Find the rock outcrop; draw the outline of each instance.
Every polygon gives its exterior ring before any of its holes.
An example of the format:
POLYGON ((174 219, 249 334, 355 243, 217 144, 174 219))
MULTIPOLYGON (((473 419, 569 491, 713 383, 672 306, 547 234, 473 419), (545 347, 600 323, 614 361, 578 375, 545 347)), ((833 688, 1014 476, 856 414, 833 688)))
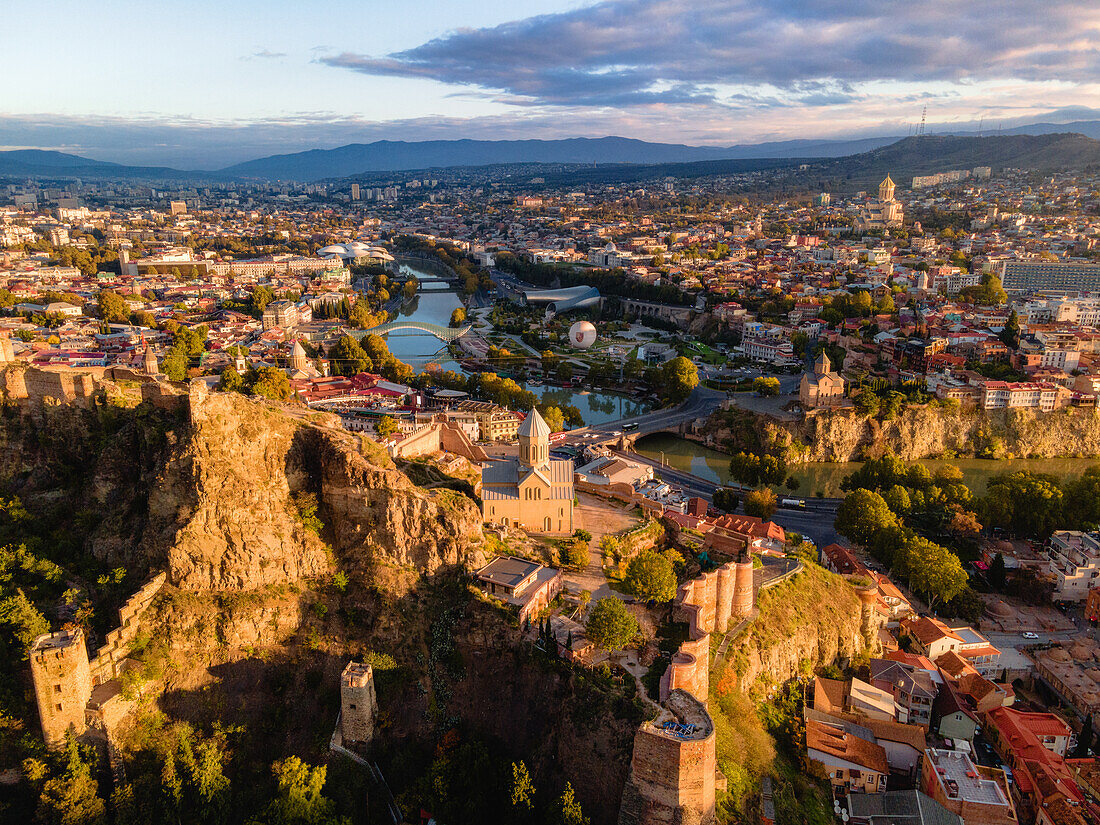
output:
POLYGON ((1100 413, 1091 408, 1071 408, 1045 413, 1029 409, 977 411, 973 410, 952 411, 938 406, 912 405, 889 420, 860 416, 853 408, 813 411, 800 421, 781 421, 762 414, 722 411, 713 416, 707 427, 708 442, 736 452, 741 449, 758 452, 771 446, 783 449, 791 462, 846 462, 878 457, 888 450, 907 461, 950 455, 1029 458, 1078 457, 1100 456, 1100 413))
POLYGON ((176 388, 176 404, 155 405, 141 394, 124 405, 113 399, 105 382, 94 384, 83 403, 22 400, 21 409, 9 408, 0 420, 0 482, 8 495, 19 495, 33 515, 61 518, 73 524, 72 533, 98 558, 144 575, 166 570, 170 586, 183 590, 252 591, 317 577, 332 571, 338 557, 351 569, 397 568, 408 578, 472 560, 481 543, 481 515, 473 499, 452 490, 429 490, 414 485, 377 446, 343 430, 332 417, 261 402, 231 393, 210 393, 196 382, 188 394, 176 388), (303 502, 315 501, 321 526, 304 512, 303 502))
POLYGON ((758 615, 746 631, 732 646, 727 657, 735 669, 743 689, 779 685, 799 675, 805 675, 817 667, 853 661, 866 650, 861 601, 855 589, 839 577, 815 565, 806 565, 806 569, 789 581, 760 593, 758 600, 758 615))

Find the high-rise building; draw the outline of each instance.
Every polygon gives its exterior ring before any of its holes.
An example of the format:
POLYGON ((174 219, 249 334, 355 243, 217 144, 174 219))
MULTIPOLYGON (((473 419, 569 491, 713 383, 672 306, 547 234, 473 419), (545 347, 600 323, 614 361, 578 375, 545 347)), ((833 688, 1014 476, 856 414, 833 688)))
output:
POLYGON ((361 198, 360 184, 354 182, 351 186, 351 201, 359 201, 361 198))

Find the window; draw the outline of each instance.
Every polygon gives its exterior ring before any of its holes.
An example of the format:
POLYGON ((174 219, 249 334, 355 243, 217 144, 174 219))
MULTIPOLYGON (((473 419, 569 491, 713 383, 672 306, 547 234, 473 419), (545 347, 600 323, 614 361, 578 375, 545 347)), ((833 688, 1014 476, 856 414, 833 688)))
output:
POLYGON ((354 710, 356 709, 356 705, 354 704, 350 704, 349 707, 350 710, 354 710))
POLYGON ((62 692, 62 688, 61 684, 55 684, 54 689, 55 687, 55 693, 60 693, 62 692))
POLYGON ((56 710, 59 712, 61 712, 63 708, 62 705, 63 704, 58 703, 56 706, 56 710))

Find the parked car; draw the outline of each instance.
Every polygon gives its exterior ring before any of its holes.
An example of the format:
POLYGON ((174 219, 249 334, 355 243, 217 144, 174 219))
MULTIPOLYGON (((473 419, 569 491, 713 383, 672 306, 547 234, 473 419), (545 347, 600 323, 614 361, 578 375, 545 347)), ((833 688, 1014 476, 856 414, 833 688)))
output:
POLYGON ((1040 638, 1038 634, 1033 632, 1027 631, 1022 634, 1023 638, 1027 639, 1036 640, 1040 638))

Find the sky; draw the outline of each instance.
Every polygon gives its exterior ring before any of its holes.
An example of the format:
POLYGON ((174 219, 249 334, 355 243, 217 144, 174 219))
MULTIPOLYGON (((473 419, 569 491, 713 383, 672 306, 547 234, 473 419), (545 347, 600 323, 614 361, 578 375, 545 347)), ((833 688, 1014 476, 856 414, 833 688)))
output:
POLYGON ((265 155, 379 140, 555 138, 618 135, 662 142, 725 146, 775 140, 907 134, 927 107, 930 130, 1100 119, 1100 2, 1093 0, 669 0, 278 0, 193 0, 174 4, 114 0, 4 0, 0 39, 0 148, 49 148, 122 163, 213 169, 265 155))

